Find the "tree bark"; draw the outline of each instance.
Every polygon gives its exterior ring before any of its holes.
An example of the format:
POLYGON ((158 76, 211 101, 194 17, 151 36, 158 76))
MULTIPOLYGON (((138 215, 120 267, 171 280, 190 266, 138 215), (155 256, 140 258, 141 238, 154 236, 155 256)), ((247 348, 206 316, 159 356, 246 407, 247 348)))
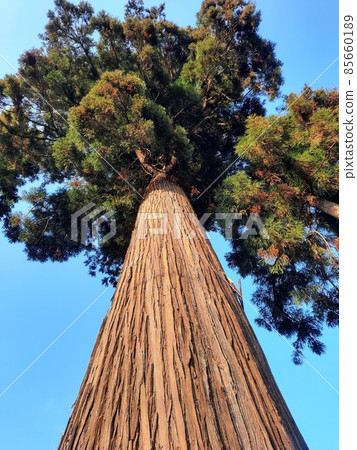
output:
POLYGON ((316 198, 314 204, 319 210, 337 219, 339 219, 339 206, 338 204, 324 199, 316 198))
MULTIPOLYGON (((257 449, 308 449, 280 393, 261 348, 209 242, 198 230, 199 223, 187 198, 181 188, 164 176, 159 176, 149 186, 141 207, 110 309, 102 325, 70 419, 60 443, 59 449, 215 449, 257 449), (167 234, 160 234, 150 231, 143 240, 143 213, 168 213, 167 234), (181 214, 181 239, 178 233, 179 221, 177 212, 181 214), (197 235, 189 235, 193 229, 197 235)), ((147 228, 159 228, 165 221, 152 218, 147 223, 147 228)))

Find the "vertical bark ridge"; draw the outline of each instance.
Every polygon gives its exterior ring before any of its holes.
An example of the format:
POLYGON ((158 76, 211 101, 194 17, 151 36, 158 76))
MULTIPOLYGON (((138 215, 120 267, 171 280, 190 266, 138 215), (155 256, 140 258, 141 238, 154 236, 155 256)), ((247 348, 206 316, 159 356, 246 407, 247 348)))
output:
MULTIPOLYGON (((147 234, 145 239, 139 239, 139 221, 137 221, 110 309, 102 325, 70 419, 60 443, 59 449, 279 449, 308 449, 279 391, 260 346, 229 284, 225 282, 225 274, 208 240, 198 231, 199 223, 187 198, 181 188, 165 177, 158 177, 149 187, 138 213, 168 213, 168 232, 163 235, 147 234), (181 213, 181 239, 177 239, 174 213, 181 213), (190 233, 193 229, 197 232, 194 238, 190 233)), ((156 228, 160 225, 158 220, 149 220, 146 228, 156 228)))

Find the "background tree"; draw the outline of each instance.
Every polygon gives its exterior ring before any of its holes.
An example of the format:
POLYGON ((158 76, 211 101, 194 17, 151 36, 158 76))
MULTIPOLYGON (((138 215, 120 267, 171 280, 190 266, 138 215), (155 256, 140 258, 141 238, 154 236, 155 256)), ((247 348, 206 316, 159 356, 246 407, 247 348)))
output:
MULTIPOLYGON (((269 329, 271 324, 283 335, 294 338, 294 362, 301 363, 301 351, 306 343, 314 353, 320 354, 325 350, 320 338, 324 324, 335 327, 338 323, 338 188, 338 92, 305 88, 300 96, 291 93, 286 99, 287 114, 282 117, 272 116, 268 118, 253 115, 248 118, 246 133, 235 149, 243 168, 223 181, 223 185, 215 195, 220 210, 242 213, 245 217, 254 212, 262 217, 270 238, 266 240, 259 236, 251 236, 247 239, 236 238, 232 242, 232 252, 227 256, 230 265, 239 269, 242 276, 252 275, 257 288, 252 300, 259 306, 260 316, 256 322, 269 329)), ((235 229, 241 234, 245 226, 241 224, 235 229)))

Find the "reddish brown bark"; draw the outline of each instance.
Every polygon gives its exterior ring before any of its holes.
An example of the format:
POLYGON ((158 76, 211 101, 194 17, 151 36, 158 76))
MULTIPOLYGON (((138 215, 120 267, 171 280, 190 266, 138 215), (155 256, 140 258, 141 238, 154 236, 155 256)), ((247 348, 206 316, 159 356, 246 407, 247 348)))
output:
MULTIPOLYGON (((145 199, 140 208, 140 213, 168 212, 168 233, 163 235, 148 234, 146 239, 138 239, 138 221, 133 234, 111 307, 102 325, 72 414, 60 444, 60 449, 255 449, 307 449, 306 445, 281 395, 257 340, 210 244, 200 233, 190 239, 186 236, 199 224, 188 200, 180 187, 160 176, 150 186, 145 199), (175 239, 174 228, 174 213, 182 213, 182 239, 175 239)), ((154 228, 159 226, 158 220, 150 220, 148 226, 154 228)))

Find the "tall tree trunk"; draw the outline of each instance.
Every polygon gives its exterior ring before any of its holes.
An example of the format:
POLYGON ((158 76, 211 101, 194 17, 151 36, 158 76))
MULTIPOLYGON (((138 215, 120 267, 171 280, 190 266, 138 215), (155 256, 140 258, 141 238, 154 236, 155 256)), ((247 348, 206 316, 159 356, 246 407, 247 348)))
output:
MULTIPOLYGON (((60 443, 60 449, 228 449, 308 449, 280 393, 259 344, 210 244, 197 229, 199 223, 187 198, 182 189, 164 177, 159 176, 150 184, 142 204, 111 307, 102 325, 70 419, 60 443), (167 233, 162 235, 151 230, 143 240, 142 213, 168 213, 167 233), (181 240, 178 234, 180 220, 177 213, 181 213, 181 240), (196 230, 196 236, 189 235, 192 230, 196 230)), ((152 229, 163 225, 165 221, 152 218, 146 225, 152 229)))

